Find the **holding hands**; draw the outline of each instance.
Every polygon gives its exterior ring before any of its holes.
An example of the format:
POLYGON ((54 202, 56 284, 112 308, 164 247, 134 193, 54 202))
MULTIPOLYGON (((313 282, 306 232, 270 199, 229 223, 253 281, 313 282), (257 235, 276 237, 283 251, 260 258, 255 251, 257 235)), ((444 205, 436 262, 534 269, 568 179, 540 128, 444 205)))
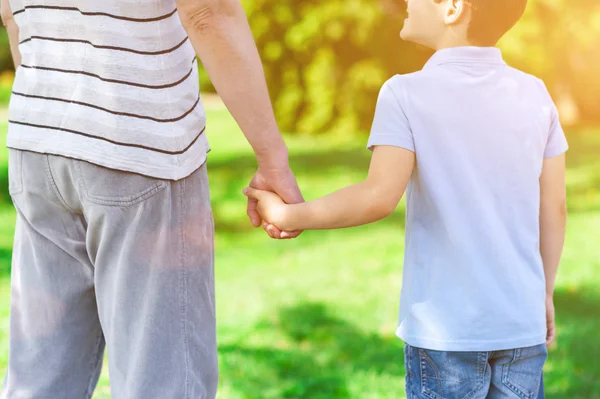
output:
MULTIPOLYGON (((268 232, 276 230, 287 232, 293 231, 290 221, 291 206, 285 203, 280 196, 272 192, 249 187, 244 189, 243 193, 247 196, 249 201, 255 204, 255 209, 259 216, 263 221, 263 225, 268 232)), ((294 235, 297 233, 284 233, 287 235, 294 235)))

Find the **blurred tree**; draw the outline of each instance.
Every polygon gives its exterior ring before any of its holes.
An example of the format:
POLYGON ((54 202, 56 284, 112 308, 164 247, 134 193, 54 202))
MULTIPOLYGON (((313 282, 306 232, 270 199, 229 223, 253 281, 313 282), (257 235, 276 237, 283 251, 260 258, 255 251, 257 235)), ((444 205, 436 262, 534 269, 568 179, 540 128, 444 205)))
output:
POLYGON ((600 3, 596 0, 531 0, 523 19, 500 44, 510 64, 542 78, 555 98, 561 110, 561 115, 567 124, 576 122, 580 119, 600 121, 600 44, 600 3))
POLYGON ((404 73, 418 69, 430 55, 430 51, 402 42, 399 37, 399 31, 406 14, 401 0, 388 0, 377 2, 370 0, 244 0, 265 67, 265 71, 281 128, 287 131, 311 132, 367 130, 371 122, 377 95, 382 83, 396 73, 404 73))
POLYGON ((14 67, 10 51, 10 47, 6 30, 3 26, 0 30, 0 72, 8 70, 14 70, 14 67))
MULTIPOLYGON (((394 74, 418 70, 430 55, 431 51, 400 41, 398 34, 406 14, 404 0, 242 0, 248 12, 253 30, 265 65, 265 70, 281 128, 287 131, 312 132, 369 130, 378 91, 383 82, 394 74)), ((500 42, 506 58, 510 64, 542 78, 557 101, 566 124, 575 123, 579 118, 600 120, 600 44, 600 4, 595 0, 532 0, 522 21, 500 42)))

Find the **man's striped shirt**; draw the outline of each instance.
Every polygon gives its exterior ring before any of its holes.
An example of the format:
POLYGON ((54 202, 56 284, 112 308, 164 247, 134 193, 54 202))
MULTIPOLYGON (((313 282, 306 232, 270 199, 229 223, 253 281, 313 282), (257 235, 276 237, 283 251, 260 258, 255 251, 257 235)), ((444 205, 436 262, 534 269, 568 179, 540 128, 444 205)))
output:
POLYGON ((8 147, 75 158, 112 168, 167 179, 180 179, 190 174, 205 162, 208 144, 205 134, 205 114, 199 94, 198 72, 195 52, 182 26, 173 0, 11 0, 11 7, 18 27, 22 64, 17 70, 9 112, 8 147))

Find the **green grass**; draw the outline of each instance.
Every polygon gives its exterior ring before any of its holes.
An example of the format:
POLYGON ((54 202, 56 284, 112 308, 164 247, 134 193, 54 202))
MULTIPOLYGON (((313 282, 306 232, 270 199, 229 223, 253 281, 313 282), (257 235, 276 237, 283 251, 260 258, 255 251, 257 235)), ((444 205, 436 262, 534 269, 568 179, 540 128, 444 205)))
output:
MULTIPOLYGON (((342 231, 305 233, 297 241, 275 242, 250 227, 245 217, 245 202, 240 192, 252 175, 256 163, 232 120, 225 111, 211 110, 209 136, 212 145, 209 166, 217 231, 217 264, 218 325, 221 378, 219 399, 330 398, 354 398, 365 399, 404 398, 402 343, 394 337, 401 280, 403 241, 403 206, 390 218, 375 225, 342 231)), ((569 204, 571 211, 567 246, 560 274, 556 299, 560 337, 558 347, 551 352, 546 371, 547 399, 600 399, 600 341, 600 297, 595 289, 600 285, 598 239, 600 232, 600 160, 596 155, 600 149, 600 130, 590 128, 572 130, 569 166, 569 204)), ((370 156, 364 149, 364 139, 353 137, 294 137, 289 138, 293 166, 306 197, 312 198, 364 178, 370 156)), ((0 375, 5 370, 7 358, 8 274, 14 215, 8 198, 4 193, 0 198, 0 276, 0 340, 0 375)), ((95 399, 110 398, 106 368, 96 394, 95 399)), ((6 191, 6 166, 1 166, 0 190, 6 191)), ((3 149, 0 153, 0 165, 7 164, 3 149)))

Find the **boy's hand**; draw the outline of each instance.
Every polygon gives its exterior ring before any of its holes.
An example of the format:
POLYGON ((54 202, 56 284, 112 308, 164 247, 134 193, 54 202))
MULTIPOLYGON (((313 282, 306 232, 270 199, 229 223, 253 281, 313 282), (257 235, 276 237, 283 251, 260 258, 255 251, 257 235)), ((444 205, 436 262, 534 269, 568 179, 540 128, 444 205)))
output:
MULTIPOLYGON (((282 166, 275 167, 271 166, 260 166, 255 176, 249 184, 249 187, 260 190, 265 190, 275 193, 283 199, 286 203, 291 204, 303 202, 303 198, 293 173, 289 167, 287 157, 282 166)), ((296 238, 301 232, 296 232, 282 231, 274 226, 264 226, 267 233, 271 238, 278 239, 287 239, 296 238)), ((265 222, 257 212, 257 201, 249 196, 247 212, 255 228, 261 226, 261 221, 265 222)))
POLYGON ((288 209, 289 205, 286 204, 280 196, 272 192, 256 189, 249 187, 243 190, 243 192, 248 198, 256 201, 257 203, 256 209, 264 221, 283 231, 289 231, 289 214, 288 209))
POLYGON ((551 346, 555 342, 556 338, 555 314, 555 309, 552 295, 551 297, 549 294, 546 298, 546 308, 547 330, 547 337, 546 346, 551 346))

